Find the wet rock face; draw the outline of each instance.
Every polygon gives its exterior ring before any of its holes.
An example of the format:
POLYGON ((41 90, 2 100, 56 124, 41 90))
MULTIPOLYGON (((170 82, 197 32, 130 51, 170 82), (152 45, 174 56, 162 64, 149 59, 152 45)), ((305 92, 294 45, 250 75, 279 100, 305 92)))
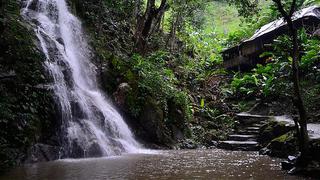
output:
POLYGON ((85 155, 84 150, 82 149, 76 141, 72 141, 70 148, 73 151, 67 150, 66 149, 65 155, 66 153, 66 157, 77 158, 86 156, 85 155))
POLYGON ((185 112, 183 112, 183 109, 177 104, 173 101, 172 100, 168 101, 168 118, 170 122, 170 127, 172 134, 171 136, 176 140, 180 140, 184 139, 184 131, 188 128, 185 123, 186 121, 185 116, 185 112))
POLYGON ((73 141, 70 149, 72 149, 72 151, 68 151, 68 150, 65 152, 63 157, 62 158, 70 157, 73 158, 78 158, 95 157, 99 157, 103 156, 103 154, 100 147, 97 143, 93 143, 86 149, 81 148, 81 146, 77 143, 79 142, 73 141))
POLYGON ((154 143, 159 145, 170 146, 175 141, 181 140, 185 138, 185 131, 187 128, 185 124, 185 113, 180 106, 176 104, 172 101, 168 101, 168 111, 169 112, 165 113, 161 104, 155 98, 150 96, 143 98, 145 100, 141 101, 134 93, 134 89, 127 83, 125 82, 118 85, 116 90, 113 94, 114 99, 115 103, 120 110, 128 117, 129 125, 135 130, 135 134, 143 140, 150 143, 154 143), (132 109, 139 108, 138 113, 134 116, 132 113, 132 109), (139 105, 135 104, 139 102, 139 105))
POLYGON ((86 115, 81 108, 81 104, 80 106, 79 102, 71 101, 72 116, 76 119, 86 119, 89 117, 86 117, 86 115))
POLYGON ((25 163, 33 163, 42 162, 51 161, 59 159, 59 156, 61 148, 57 146, 53 146, 44 144, 35 144, 29 149, 27 154, 27 158, 25 161, 25 163))
POLYGON ((34 10, 36 10, 38 6, 38 2, 39 4, 38 0, 33 0, 29 6, 29 9, 34 10))
POLYGON ((126 99, 128 95, 132 89, 128 83, 121 83, 118 87, 116 92, 113 94, 115 101, 116 104, 122 109, 127 109, 126 103, 126 99))
POLYGON ((150 97, 148 97, 146 102, 145 103, 141 116, 139 118, 144 130, 147 132, 150 138, 159 143, 165 141, 166 141, 165 129, 164 120, 164 116, 163 112, 159 107, 159 106, 155 100, 150 97))
POLYGON ((101 157, 103 154, 101 150, 101 149, 97 143, 93 143, 85 153, 85 157, 101 157))

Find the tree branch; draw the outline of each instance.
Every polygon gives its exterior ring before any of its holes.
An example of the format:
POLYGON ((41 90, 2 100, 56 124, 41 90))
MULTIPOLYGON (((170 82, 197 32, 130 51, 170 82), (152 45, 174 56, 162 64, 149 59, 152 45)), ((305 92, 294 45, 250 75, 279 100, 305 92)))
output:
POLYGON ((284 17, 285 21, 289 22, 290 20, 291 22, 291 17, 289 15, 285 10, 281 2, 281 0, 273 0, 273 2, 275 2, 277 6, 278 9, 283 17, 284 17))
POLYGON ((293 13, 294 15, 296 4, 296 0, 293 0, 291 6, 289 16, 292 17, 293 13))

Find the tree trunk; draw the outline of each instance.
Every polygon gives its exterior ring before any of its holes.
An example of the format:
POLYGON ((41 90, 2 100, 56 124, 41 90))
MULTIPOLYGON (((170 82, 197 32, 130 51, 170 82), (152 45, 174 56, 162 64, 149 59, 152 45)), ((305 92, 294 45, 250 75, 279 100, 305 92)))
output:
POLYGON ((177 20, 178 18, 176 17, 174 21, 173 19, 171 23, 170 34, 168 38, 167 46, 170 52, 171 51, 173 50, 173 44, 175 39, 176 33, 176 28, 177 20))
POLYGON ((135 21, 137 27, 139 19, 140 18, 141 6, 141 0, 136 0, 135 3, 134 11, 134 15, 136 18, 136 23, 135 21))
POLYGON ((179 12, 175 15, 175 19, 172 21, 171 26, 170 33, 167 43, 168 48, 170 51, 174 50, 175 46, 174 48, 176 37, 176 33, 177 35, 178 28, 181 24, 182 21, 181 12, 179 12))
POLYGON ((168 7, 167 0, 162 0, 160 5, 158 9, 157 7, 156 9, 155 0, 148 0, 147 4, 147 8, 143 17, 138 17, 136 31, 135 35, 136 41, 136 50, 141 53, 143 54, 145 52, 147 40, 155 30, 158 26, 164 14, 168 7))
POLYGON ((300 119, 298 125, 299 123, 300 128, 299 132, 297 132, 299 136, 299 149, 301 152, 301 156, 305 158, 308 154, 308 142, 309 140, 307 130, 307 115, 305 107, 302 98, 300 86, 299 67, 299 56, 300 58, 299 51, 299 47, 298 42, 297 31, 294 27, 292 21, 288 23, 292 40, 293 47, 292 58, 292 78, 293 82, 294 100, 293 99, 294 104, 298 110, 299 112, 300 119))
POLYGON ((299 149, 301 153, 300 159, 297 165, 300 166, 306 166, 309 154, 309 138, 307 130, 307 113, 303 101, 301 93, 300 85, 299 68, 300 56, 298 38, 298 34, 297 30, 294 25, 292 18, 296 5, 296 0, 293 0, 289 14, 286 12, 280 0, 273 0, 277 5, 278 9, 287 23, 289 30, 291 38, 292 44, 292 70, 293 92, 293 102, 299 113, 299 120, 295 120, 296 129, 298 137, 299 145, 299 149))

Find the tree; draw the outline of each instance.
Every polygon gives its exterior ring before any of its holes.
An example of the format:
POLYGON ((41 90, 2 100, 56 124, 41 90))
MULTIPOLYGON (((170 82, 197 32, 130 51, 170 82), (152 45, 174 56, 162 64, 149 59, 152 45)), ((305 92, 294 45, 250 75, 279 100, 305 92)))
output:
POLYGON ((163 17, 165 12, 169 7, 169 3, 168 5, 167 0, 161 0, 161 3, 159 7, 156 7, 156 0, 148 0, 147 3, 146 11, 145 12, 142 16, 138 15, 135 35, 136 45, 136 50, 141 53, 145 53, 147 40, 156 29, 159 29, 161 20, 163 17))
POLYGON ((286 10, 283 3, 279 0, 273 0, 282 16, 287 23, 287 24, 291 38, 292 46, 292 50, 291 54, 292 58, 292 64, 291 66, 292 70, 293 92, 293 102, 298 110, 299 114, 299 119, 294 119, 298 136, 299 144, 299 149, 301 153, 301 164, 297 165, 306 165, 306 160, 308 156, 309 140, 307 129, 307 114, 304 103, 302 98, 300 84, 299 69, 300 55, 299 51, 298 32, 294 24, 292 19, 293 15, 296 10, 297 6, 297 0, 292 0, 290 8, 286 10))
POLYGON ((185 30, 185 27, 189 24, 194 27, 203 24, 203 15, 201 16, 202 18, 199 22, 198 18, 196 17, 199 13, 204 11, 205 3, 206 5, 206 0, 171 0, 170 3, 171 11, 171 15, 169 19, 170 23, 170 33, 168 37, 167 44, 167 46, 169 50, 173 50, 175 44, 177 32, 181 32, 185 30))
POLYGON ((228 2, 235 5, 237 7, 238 11, 241 16, 248 16, 256 14, 258 11, 257 7, 258 5, 258 0, 225 0, 228 2))

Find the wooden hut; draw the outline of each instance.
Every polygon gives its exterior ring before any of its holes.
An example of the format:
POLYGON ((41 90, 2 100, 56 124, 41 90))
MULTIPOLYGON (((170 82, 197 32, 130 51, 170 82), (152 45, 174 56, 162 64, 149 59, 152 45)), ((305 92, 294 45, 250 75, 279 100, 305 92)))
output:
MULTIPOLYGON (((231 70, 240 70, 244 71, 253 68, 258 64, 266 64, 266 58, 261 58, 260 55, 264 52, 270 50, 270 44, 272 44, 274 39, 283 34, 288 34, 288 26, 287 28, 286 23, 282 18, 265 25, 258 30, 256 32, 251 38, 242 42, 238 45, 225 50, 222 52, 224 63, 224 68, 231 70)), ((296 28, 300 28, 304 27, 308 33, 312 33, 320 28, 320 7, 316 6, 312 6, 296 12, 293 17, 293 22, 296 28)))

